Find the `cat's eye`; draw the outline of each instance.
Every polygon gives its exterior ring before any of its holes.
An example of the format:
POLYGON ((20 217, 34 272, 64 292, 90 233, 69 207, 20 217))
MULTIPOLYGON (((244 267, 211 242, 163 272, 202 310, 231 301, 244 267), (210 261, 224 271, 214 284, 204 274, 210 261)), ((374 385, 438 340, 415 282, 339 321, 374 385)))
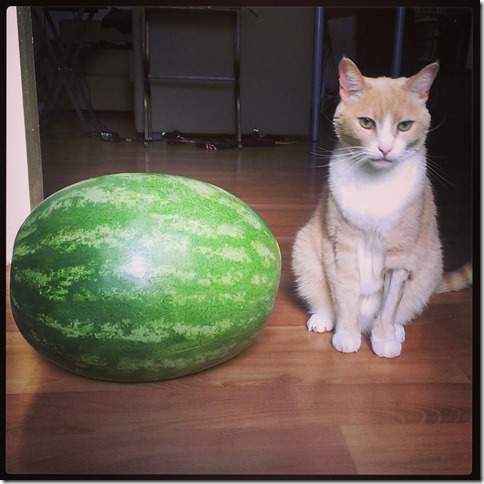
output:
POLYGON ((406 120, 408 121, 403 121, 398 124, 397 127, 399 131, 403 132, 407 131, 412 127, 413 123, 413 121, 406 120))
POLYGON ((371 118, 365 117, 360 117, 359 120, 360 126, 365 129, 371 129, 375 128, 376 124, 371 118))

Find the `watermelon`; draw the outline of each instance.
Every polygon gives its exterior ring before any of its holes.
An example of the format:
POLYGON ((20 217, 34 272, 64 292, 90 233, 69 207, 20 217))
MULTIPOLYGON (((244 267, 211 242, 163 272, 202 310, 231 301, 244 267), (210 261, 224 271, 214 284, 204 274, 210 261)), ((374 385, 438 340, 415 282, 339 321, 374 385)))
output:
POLYGON ((97 379, 132 382, 163 380, 197 372, 226 361, 245 349, 261 331, 272 309, 280 280, 281 256, 277 242, 266 224, 250 207, 233 195, 211 184, 183 177, 159 174, 125 173, 102 176, 76 183, 48 197, 25 220, 16 237, 11 268, 11 308, 16 323, 25 340, 44 357, 70 371, 97 379))

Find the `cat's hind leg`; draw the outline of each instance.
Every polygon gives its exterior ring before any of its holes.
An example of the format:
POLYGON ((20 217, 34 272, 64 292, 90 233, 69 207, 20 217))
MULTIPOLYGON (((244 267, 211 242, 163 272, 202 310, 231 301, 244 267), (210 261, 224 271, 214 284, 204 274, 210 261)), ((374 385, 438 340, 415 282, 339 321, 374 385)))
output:
POLYGON ((373 351, 380 357, 393 358, 401 355, 402 343, 405 339, 405 331, 402 324, 395 324, 396 314, 404 293, 405 288, 405 284, 408 278, 408 272, 402 268, 398 270, 388 271, 385 276, 383 301, 381 310, 374 324, 371 334, 371 340, 373 351))
POLYGON ((307 331, 320 333, 333 330, 335 322, 335 314, 329 286, 324 269, 322 257, 321 223, 319 217, 313 217, 309 223, 297 233, 292 256, 292 266, 296 279, 296 288, 299 295, 308 305, 310 316, 306 323, 307 331))
POLYGON ((311 332, 321 333, 333 330, 335 323, 336 316, 334 311, 329 288, 323 273, 322 267, 313 267, 311 271, 305 274, 305 276, 298 278, 298 291, 300 296, 304 298, 309 307, 309 318, 306 324, 307 330, 311 332))
POLYGON ((325 310, 320 310, 312 314, 309 318, 306 324, 308 331, 312 332, 321 333, 333 330, 334 324, 334 315, 332 312, 325 310))

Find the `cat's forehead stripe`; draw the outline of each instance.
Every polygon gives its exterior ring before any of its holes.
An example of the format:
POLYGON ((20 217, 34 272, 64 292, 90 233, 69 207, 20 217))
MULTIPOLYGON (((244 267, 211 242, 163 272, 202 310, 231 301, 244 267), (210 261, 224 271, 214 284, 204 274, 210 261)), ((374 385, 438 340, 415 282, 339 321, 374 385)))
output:
MULTIPOLYGON (((360 110, 362 116, 368 116, 381 123, 386 119, 391 118, 393 123, 401 121, 411 115, 414 111, 413 103, 409 100, 407 91, 402 88, 402 83, 395 80, 383 79, 385 82, 373 86, 369 89, 359 98, 358 102, 360 110)), ((374 79, 380 82, 382 79, 374 79)))

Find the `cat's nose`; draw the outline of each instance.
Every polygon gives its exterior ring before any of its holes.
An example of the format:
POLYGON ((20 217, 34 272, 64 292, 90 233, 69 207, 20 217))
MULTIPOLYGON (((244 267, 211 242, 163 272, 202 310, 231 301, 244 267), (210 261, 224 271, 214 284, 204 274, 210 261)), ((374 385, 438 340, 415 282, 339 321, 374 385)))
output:
POLYGON ((383 157, 386 157, 388 154, 392 149, 392 147, 386 146, 378 146, 379 151, 382 153, 383 157))

